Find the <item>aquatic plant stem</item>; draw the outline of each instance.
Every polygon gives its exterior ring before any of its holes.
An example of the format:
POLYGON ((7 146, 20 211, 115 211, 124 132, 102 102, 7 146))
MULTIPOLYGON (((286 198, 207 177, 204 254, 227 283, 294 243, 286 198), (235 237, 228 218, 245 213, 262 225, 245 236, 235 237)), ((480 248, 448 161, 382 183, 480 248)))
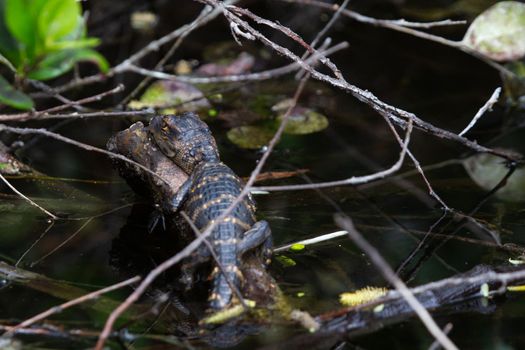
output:
POLYGON ((106 287, 72 300, 51 308, 41 313, 30 318, 11 328, 3 336, 7 336, 11 335, 19 329, 28 327, 54 314, 59 313, 70 307, 92 300, 97 298, 101 295, 129 285, 140 281, 140 276, 136 276, 116 284, 106 287))

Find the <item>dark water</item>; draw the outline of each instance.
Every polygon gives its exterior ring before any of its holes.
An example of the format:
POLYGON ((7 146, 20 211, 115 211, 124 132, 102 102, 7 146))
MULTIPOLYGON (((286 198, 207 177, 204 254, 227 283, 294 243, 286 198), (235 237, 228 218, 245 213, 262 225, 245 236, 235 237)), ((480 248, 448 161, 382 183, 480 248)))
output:
MULTIPOLYGON (((20 267, 87 290, 111 284, 135 273, 144 273, 171 254, 170 244, 176 237, 148 236, 145 231, 151 206, 136 196, 112 168, 105 156, 84 151, 47 139, 41 139, 19 153, 30 165, 50 176, 88 180, 83 182, 66 182, 66 188, 57 181, 35 180, 13 180, 14 185, 42 205, 60 215, 75 218, 97 215, 125 205, 122 209, 93 219, 79 231, 86 220, 57 221, 20 263, 20 267), (68 238, 68 242, 56 251, 45 257, 68 238)), ((385 101, 415 113, 423 119, 448 130, 460 131, 501 82, 496 72, 478 61, 459 52, 404 35, 343 20, 333 31, 334 40, 348 40, 351 48, 333 57, 349 81, 373 92, 385 101)), ((354 220, 358 229, 382 254, 393 267, 397 267, 416 245, 416 240, 443 214, 438 204, 427 196, 428 191, 418 175, 406 176, 408 188, 388 180, 358 188, 340 187, 317 191, 282 192, 256 196, 259 217, 269 221, 276 246, 339 230, 333 221, 334 203, 354 220)), ((305 136, 285 136, 269 160, 265 170, 285 170, 306 168, 309 181, 326 181, 366 174, 391 165, 397 158, 399 150, 386 125, 373 111, 342 92, 312 81, 301 101, 330 117, 330 127, 322 132, 305 136)), ((279 255, 292 259, 296 265, 288 267, 275 258, 269 270, 292 305, 314 315, 339 308, 338 293, 368 286, 388 286, 364 254, 344 236, 335 240, 311 246, 300 252, 285 252, 279 255)), ((453 323, 451 338, 461 349, 519 349, 525 347, 521 323, 524 305, 522 295, 512 294, 485 313, 467 313, 437 316, 438 324, 453 323)), ((4 189, 0 215, 0 252, 2 260, 14 264, 49 226, 45 216, 4 189)), ((438 258, 429 258, 409 284, 413 286, 447 277, 480 264, 505 264, 512 255, 495 249, 452 239, 437 251, 438 258)), ((430 183, 447 205, 468 213, 483 198, 484 192, 475 185, 460 165, 455 164, 427 172, 430 183)), ((434 341, 418 320, 409 320, 349 340, 346 348, 426 349, 434 341)), ((50 290, 39 291, 20 284, 9 284, 0 290, 0 318, 2 322, 22 320, 64 300, 50 290)), ((503 243, 525 244, 523 205, 491 199, 474 215, 500 233, 503 243)), ((62 134, 101 147, 113 133, 129 126, 130 120, 75 120, 58 129, 62 134)), ((410 147, 423 166, 461 157, 469 151, 454 143, 416 132, 410 147)), ((312 9, 293 15, 289 7, 272 2, 262 4, 252 2, 256 11, 294 27, 308 39, 319 29, 318 12, 312 9), (318 24, 310 29, 298 24, 309 21, 318 24)), ((210 123, 219 144, 224 161, 242 176, 248 175, 260 155, 255 151, 240 151, 227 140, 225 122, 219 119, 210 123)), ((151 39, 137 34, 122 33, 125 23, 108 23, 105 50, 116 46, 115 63, 151 39)), ((481 143, 488 142, 499 133, 504 122, 520 119, 520 113, 498 104, 470 135, 481 143)), ((54 322, 73 328, 101 329, 106 317, 105 313, 78 307, 53 317, 54 322)), ((236 347, 273 346, 294 335, 306 332, 299 328, 273 326, 257 329, 259 334, 248 337, 236 347)), ((212 39, 228 39, 224 21, 217 21, 193 35, 177 58, 199 57, 198 51, 212 39)), ((288 76, 278 82, 254 84, 247 86, 247 99, 270 93, 292 96, 296 82, 288 76)), ((402 16, 404 9, 391 3, 356 1, 355 6, 378 16, 402 16)), ((92 342, 61 341, 32 337, 23 340, 47 348, 87 348, 92 342)), ((185 22, 196 8, 181 6, 175 19, 161 18, 160 30, 185 22)), ((519 130, 493 144, 522 149, 522 134, 519 130)), ((162 1, 149 6, 138 2, 121 14, 143 6, 166 11, 174 6, 162 1)), ((464 28, 434 30, 451 38, 459 38, 464 28)), ((490 241, 490 237, 477 235, 464 228, 458 233, 462 236, 490 241)), ((155 340, 137 342, 137 348, 154 348, 155 340)), ((110 294, 116 300, 130 293, 131 288, 110 294)), ((272 183, 300 183, 305 179, 293 178, 272 183)), ((436 232, 448 234, 457 228, 453 226, 441 230, 441 224, 436 232)), ((415 8, 423 5, 408 1, 405 8, 415 8)), ((413 166, 407 161, 402 173, 413 170, 413 166)), ((136 82, 136 77, 126 76, 124 82, 136 82)), ((145 330, 145 326, 135 326, 138 335, 145 330)), ((159 285, 169 281, 169 275, 164 275, 159 285)), ((94 15, 101 4, 93 1, 94 15)))

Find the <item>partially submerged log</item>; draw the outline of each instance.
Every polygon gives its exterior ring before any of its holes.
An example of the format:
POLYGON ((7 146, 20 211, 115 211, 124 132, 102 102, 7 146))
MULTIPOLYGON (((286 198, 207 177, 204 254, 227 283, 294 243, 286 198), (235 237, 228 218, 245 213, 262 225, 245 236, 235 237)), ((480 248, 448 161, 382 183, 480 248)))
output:
POLYGON ((108 150, 122 155, 148 168, 157 174, 159 178, 146 173, 139 168, 131 164, 113 158, 113 160, 120 174, 137 193, 150 196, 159 203, 169 201, 176 193, 180 187, 189 176, 161 152, 150 137, 146 127, 141 122, 137 122, 126 129, 118 133, 109 140, 107 144, 108 150), (162 177, 166 182, 161 181, 162 177))
MULTIPOLYGON (((513 266, 493 267, 485 265, 479 265, 468 271, 448 278, 412 288, 411 291, 423 306, 435 316, 472 312, 485 314, 493 312, 497 306, 495 297, 504 295, 513 286, 525 284, 525 268, 521 266, 513 266)), ((414 317, 415 313, 399 292, 393 290, 381 297, 361 305, 337 310, 318 315, 315 319, 320 325, 319 330, 312 334, 305 334, 297 336, 277 346, 272 345, 272 349, 286 349, 306 346, 310 349, 324 349, 336 346, 340 342, 361 335, 374 332, 386 326, 405 321, 414 317)))

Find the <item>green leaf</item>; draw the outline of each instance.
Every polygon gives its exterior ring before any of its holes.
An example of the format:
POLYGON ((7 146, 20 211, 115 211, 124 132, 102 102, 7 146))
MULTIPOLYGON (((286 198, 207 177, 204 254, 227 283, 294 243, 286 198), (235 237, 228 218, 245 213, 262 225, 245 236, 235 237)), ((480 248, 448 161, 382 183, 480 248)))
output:
POLYGON ((109 69, 109 65, 105 58, 102 55, 95 51, 90 49, 81 49, 79 50, 75 50, 61 51, 53 54, 49 54, 43 61, 41 61, 37 68, 30 72, 29 71, 28 77, 32 79, 41 80, 45 80, 54 78, 65 73, 73 68, 74 64, 80 61, 89 61, 96 64, 102 72, 107 72, 109 69))
POLYGON ((277 261, 281 263, 283 267, 292 267, 297 265, 297 263, 291 258, 287 256, 283 255, 277 255, 275 258, 277 261))
POLYGON ((13 37, 10 33, 6 25, 5 16, 6 0, 0 0, 0 53, 11 63, 15 66, 17 66, 20 64, 20 60, 17 43, 13 37))
MULTIPOLYGON (((289 115, 287 124, 285 128, 284 132, 288 134, 303 135, 321 131, 328 127, 329 124, 328 120, 325 116, 310 109, 305 108, 301 107, 295 107, 289 115)), ((277 121, 280 123, 284 115, 283 113, 277 117, 277 121)))
POLYGON ((290 250, 295 251, 301 251, 305 249, 305 245, 303 244, 297 243, 290 245, 290 250))
POLYGON ((502 1, 492 6, 477 17, 468 29, 462 42, 465 45, 496 61, 506 61, 517 60, 525 55, 525 4, 515 1, 502 1))
POLYGON ((80 22, 82 21, 80 4, 75 0, 47 0, 38 17, 38 35, 45 44, 46 48, 53 43, 67 36, 78 28, 80 22))
POLYGON ((4 17, 7 28, 11 34, 18 42, 20 54, 22 58, 27 58, 31 60, 35 57, 36 53, 40 48, 37 44, 37 20, 43 6, 45 5, 47 0, 6 0, 5 7, 5 17, 4 17))
POLYGON ((274 131, 268 128, 257 126, 242 126, 231 129, 227 133, 227 137, 230 141, 236 145, 241 148, 250 149, 256 149, 260 148, 264 146, 270 141, 274 134, 274 131))
POLYGON ((83 39, 71 40, 65 41, 61 41, 49 43, 46 49, 50 51, 57 51, 71 49, 79 49, 92 47, 97 46, 101 41, 97 38, 87 38, 83 39))
POLYGON ((165 114, 186 111, 192 111, 209 110, 211 106, 208 100, 200 90, 194 86, 190 84, 182 82, 169 80, 161 80, 155 82, 144 92, 139 101, 131 101, 127 106, 133 109, 140 109, 146 107, 159 108, 174 107, 177 109, 169 112, 165 110, 161 113, 165 114))
POLYGON ((33 108, 33 102, 30 97, 21 92, 16 90, 11 86, 7 80, 0 76, 0 103, 19 109, 27 110, 33 108))
MULTIPOLYGON (((487 153, 483 153, 469 157, 463 161, 464 167, 468 174, 475 183, 486 191, 492 190, 504 177, 508 173, 509 169, 505 166, 505 162, 499 157, 487 153)), ((496 197, 504 201, 511 202, 521 202, 525 201, 525 168, 520 167, 515 170, 507 180, 506 184, 495 193, 496 197)))

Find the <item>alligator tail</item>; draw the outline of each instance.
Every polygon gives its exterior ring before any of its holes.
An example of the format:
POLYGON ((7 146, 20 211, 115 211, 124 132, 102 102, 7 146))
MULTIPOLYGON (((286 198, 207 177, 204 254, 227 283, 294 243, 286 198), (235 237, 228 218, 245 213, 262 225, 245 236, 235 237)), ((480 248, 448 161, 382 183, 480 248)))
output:
POLYGON ((242 277, 237 262, 229 264, 222 264, 224 271, 216 270, 217 272, 213 278, 212 289, 209 300, 209 305, 212 310, 220 310, 226 308, 231 303, 234 292, 231 288, 230 284, 236 288, 239 288, 240 282, 242 277))

